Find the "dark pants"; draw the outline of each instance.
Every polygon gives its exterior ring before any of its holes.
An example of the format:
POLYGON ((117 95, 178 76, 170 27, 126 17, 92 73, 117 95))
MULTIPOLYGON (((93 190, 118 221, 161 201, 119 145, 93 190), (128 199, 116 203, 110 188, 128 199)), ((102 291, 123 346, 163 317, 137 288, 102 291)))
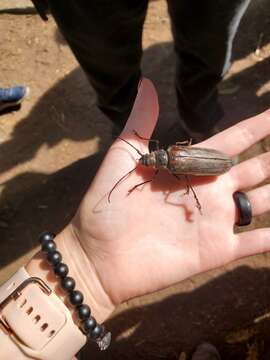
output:
MULTIPOLYGON (((124 125, 131 110, 137 91, 138 82, 141 76, 140 66, 142 54, 142 33, 148 0, 56 0, 44 0, 48 1, 50 9, 59 27, 95 90, 98 98, 98 104, 101 110, 120 126, 124 125)), ((222 111, 217 100, 217 85, 229 67, 230 63, 232 42, 240 20, 250 0, 168 0, 168 6, 171 19, 177 58, 176 87, 180 117, 185 128, 194 132, 208 133, 213 128, 222 115, 222 111)))

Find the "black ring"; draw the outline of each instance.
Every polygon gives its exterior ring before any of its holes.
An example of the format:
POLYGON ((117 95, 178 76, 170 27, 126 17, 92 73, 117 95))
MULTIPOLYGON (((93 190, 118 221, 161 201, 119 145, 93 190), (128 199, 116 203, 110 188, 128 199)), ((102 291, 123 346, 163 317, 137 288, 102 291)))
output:
POLYGON ((239 219, 236 223, 237 226, 243 226, 248 225, 251 223, 252 219, 252 210, 250 201, 247 196, 244 192, 243 192, 238 191, 233 194, 233 198, 235 202, 236 206, 239 211, 239 219))

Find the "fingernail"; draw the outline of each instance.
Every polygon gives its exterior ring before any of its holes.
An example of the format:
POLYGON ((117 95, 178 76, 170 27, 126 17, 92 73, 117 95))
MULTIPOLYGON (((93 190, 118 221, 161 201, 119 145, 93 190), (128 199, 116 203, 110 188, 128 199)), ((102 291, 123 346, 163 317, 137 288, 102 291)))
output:
POLYGON ((141 77, 138 83, 137 90, 136 99, 135 97, 134 105, 136 102, 140 97, 142 86, 143 77, 141 77))
POLYGON ((137 89, 138 89, 139 92, 142 82, 143 78, 144 77, 141 77, 139 81, 137 89))

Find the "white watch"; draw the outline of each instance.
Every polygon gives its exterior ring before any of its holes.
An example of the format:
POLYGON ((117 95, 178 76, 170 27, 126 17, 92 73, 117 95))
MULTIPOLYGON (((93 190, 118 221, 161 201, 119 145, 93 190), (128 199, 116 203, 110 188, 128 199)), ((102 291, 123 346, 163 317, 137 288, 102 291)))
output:
POLYGON ((21 268, 5 283, 0 288, 0 328, 1 360, 11 359, 18 360, 26 359, 51 360, 71 360, 76 354, 85 344, 87 340, 86 336, 73 321, 70 311, 59 297, 58 298, 42 279, 34 277, 30 277, 25 268, 21 268))

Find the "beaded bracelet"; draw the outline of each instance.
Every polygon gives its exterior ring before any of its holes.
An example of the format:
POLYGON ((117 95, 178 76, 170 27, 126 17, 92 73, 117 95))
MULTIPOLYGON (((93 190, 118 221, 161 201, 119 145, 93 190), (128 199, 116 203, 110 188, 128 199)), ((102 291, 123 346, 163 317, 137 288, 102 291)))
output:
POLYGON ((68 295, 69 301, 74 307, 78 317, 78 321, 80 322, 79 327, 86 336, 96 342, 101 350, 107 349, 111 341, 111 333, 107 331, 103 325, 98 324, 93 316, 91 316, 91 310, 89 306, 83 303, 84 297, 80 291, 75 289, 76 284, 74 278, 67 276, 69 271, 68 266, 62 262, 62 256, 60 252, 56 250, 56 243, 54 242, 55 234, 48 232, 44 232, 39 238, 43 252, 47 254, 46 258, 50 265, 52 265, 54 273, 60 280, 61 287, 68 295))

